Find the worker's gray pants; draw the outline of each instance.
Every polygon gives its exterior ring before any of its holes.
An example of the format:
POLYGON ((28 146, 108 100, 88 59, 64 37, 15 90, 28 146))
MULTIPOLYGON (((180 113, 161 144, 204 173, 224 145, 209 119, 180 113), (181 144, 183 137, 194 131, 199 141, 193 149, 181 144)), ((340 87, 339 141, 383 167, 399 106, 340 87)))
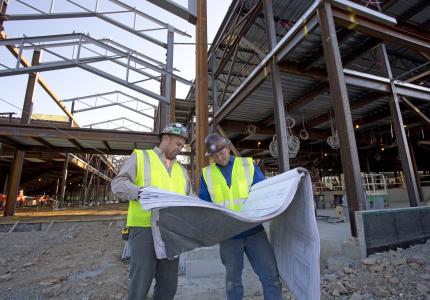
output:
POLYGON ((179 258, 173 259, 157 259, 154 250, 151 228, 141 227, 130 227, 129 236, 129 244, 131 252, 131 257, 129 278, 128 285, 128 300, 145 300, 151 285, 153 278, 155 278, 155 284, 153 298, 163 300, 173 299, 175 295, 177 287, 179 258))

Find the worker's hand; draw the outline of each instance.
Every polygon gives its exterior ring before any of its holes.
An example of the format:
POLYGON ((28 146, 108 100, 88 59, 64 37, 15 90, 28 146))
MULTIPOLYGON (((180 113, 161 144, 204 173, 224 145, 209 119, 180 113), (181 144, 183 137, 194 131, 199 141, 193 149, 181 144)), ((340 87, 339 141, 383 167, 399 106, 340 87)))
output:
POLYGON ((141 187, 138 191, 138 199, 140 199, 141 194, 144 192, 144 190, 143 192, 144 187, 141 187))
POLYGON ((158 188, 153 186, 148 185, 146 186, 140 187, 138 191, 138 198, 140 199, 141 194, 144 192, 145 192, 145 188, 149 187, 154 188, 158 188))

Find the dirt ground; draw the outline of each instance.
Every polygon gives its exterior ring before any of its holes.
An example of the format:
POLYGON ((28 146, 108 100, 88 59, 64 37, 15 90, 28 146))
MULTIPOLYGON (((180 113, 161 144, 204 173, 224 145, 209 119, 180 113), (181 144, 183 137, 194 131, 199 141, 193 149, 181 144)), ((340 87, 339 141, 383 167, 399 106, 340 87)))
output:
MULTIPOLYGON (((88 222, 62 222, 46 223, 42 226, 21 224, 8 234, 8 227, 0 227, 0 299, 36 300, 41 299, 126 299, 127 289, 128 264, 121 263, 120 259, 124 243, 119 235, 125 220, 105 220, 88 222)), ((335 267, 321 270, 321 299, 365 300, 370 299, 430 299, 430 240, 426 244, 413 246, 408 249, 401 249, 371 256, 366 259, 336 264, 335 267)), ((221 274, 203 278, 188 278, 184 275, 179 276, 178 290, 175 299, 194 300, 218 300, 225 299, 224 276, 221 274)), ((245 300, 263 300, 261 285, 253 272, 248 268, 244 272, 245 300)), ((285 288, 284 299, 295 299, 285 288)))
MULTIPOLYGON (((4 232, 0 233, 0 299, 34 300, 39 299, 125 299, 127 292, 128 265, 120 262, 124 243, 121 239, 120 234, 124 221, 98 221, 96 222, 57 222, 50 225, 46 223, 41 228, 32 226, 21 226, 10 233, 4 232), (39 229, 42 231, 25 231, 39 229)), ((204 299, 210 300, 225 299, 224 276, 220 274, 205 278, 199 278, 189 279, 184 275, 179 276, 178 290, 175 299, 195 300, 204 299)), ((249 272, 243 275, 247 299, 262 299, 261 288, 255 275, 249 272)), ((286 293, 286 300, 291 297, 286 293)))
POLYGON ((16 232, 0 234, 0 299, 43 299, 47 298, 66 299, 122 299, 126 293, 127 271, 128 265, 122 264, 119 259, 121 254, 123 242, 119 236, 123 221, 105 222, 76 222, 54 223, 47 232, 36 231, 32 232, 16 232))

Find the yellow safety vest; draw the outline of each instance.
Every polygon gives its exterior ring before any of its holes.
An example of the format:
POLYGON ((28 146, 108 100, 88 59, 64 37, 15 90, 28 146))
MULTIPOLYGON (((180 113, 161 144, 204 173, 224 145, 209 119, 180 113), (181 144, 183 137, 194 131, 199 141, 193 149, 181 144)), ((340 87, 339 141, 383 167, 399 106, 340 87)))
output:
POLYGON ((202 170, 204 179, 211 197, 212 202, 235 211, 239 211, 247 199, 249 194, 250 187, 251 187, 254 175, 254 167, 252 158, 246 157, 235 157, 231 177, 231 185, 229 188, 226 181, 220 170, 214 162, 202 170))
MULTIPOLYGON (((135 184, 140 187, 146 186, 150 185, 165 190, 184 195, 186 194, 187 186, 187 177, 184 170, 176 160, 171 167, 171 174, 170 176, 165 166, 156 153, 152 150, 143 150, 135 149, 136 159, 137 164, 136 173, 135 184)), ((130 200, 129 205, 127 219, 127 226, 146 227, 151 227, 150 219, 151 215, 150 211, 142 209, 139 201, 130 200)))

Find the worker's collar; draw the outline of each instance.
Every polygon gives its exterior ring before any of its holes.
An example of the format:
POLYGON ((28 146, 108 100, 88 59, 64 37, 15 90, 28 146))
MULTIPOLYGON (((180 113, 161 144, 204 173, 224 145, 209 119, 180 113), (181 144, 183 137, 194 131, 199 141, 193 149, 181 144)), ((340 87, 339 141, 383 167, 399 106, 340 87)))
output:
POLYGON ((228 166, 229 165, 234 163, 235 156, 231 155, 230 156, 229 163, 225 166, 219 165, 221 164, 215 164, 218 166, 222 168, 224 167, 224 168, 228 166))
MULTIPOLYGON (((158 147, 156 145, 153 150, 160 158, 161 159, 163 163, 165 163, 166 159, 164 152, 158 147)), ((174 159, 171 161, 173 162, 176 160, 174 159)))

